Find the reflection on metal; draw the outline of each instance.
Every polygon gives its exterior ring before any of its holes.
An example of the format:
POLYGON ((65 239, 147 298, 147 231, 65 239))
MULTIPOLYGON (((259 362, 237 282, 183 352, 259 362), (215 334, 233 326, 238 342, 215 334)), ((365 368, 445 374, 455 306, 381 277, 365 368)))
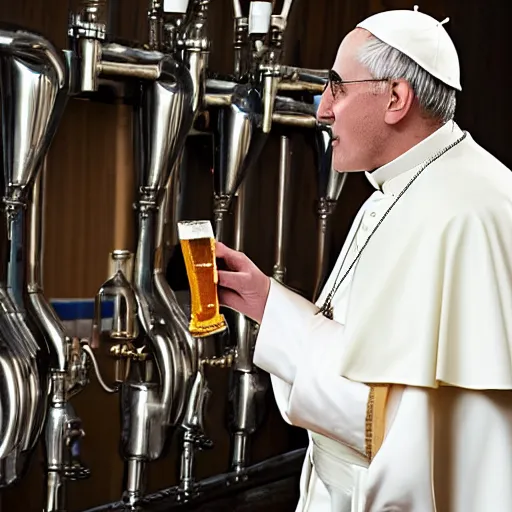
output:
POLYGON ((217 113, 218 119, 215 135, 214 180, 215 201, 214 206, 215 233, 217 240, 224 241, 224 222, 226 214, 230 211, 231 201, 250 168, 258 160, 267 138, 266 134, 261 130, 261 118, 262 106, 259 92, 250 85, 240 85, 234 89, 229 106, 219 109, 217 113))
MULTIPOLYGON (((129 369, 125 370, 120 387, 123 426, 121 442, 123 454, 126 460, 126 483, 124 498, 128 504, 133 505, 142 497, 144 489, 144 464, 160 457, 168 440, 169 427, 179 425, 183 417, 194 372, 196 343, 187 334, 185 318, 179 312, 172 291, 162 279, 163 220, 157 216, 166 185, 179 158, 187 135, 194 119, 192 79, 186 65, 166 55, 160 63, 161 71, 159 80, 142 85, 135 118, 135 160, 138 165, 138 193, 136 204, 138 215, 137 247, 134 259, 133 282, 129 281, 120 268, 101 289, 97 298, 97 311, 101 311, 101 301, 108 297, 116 304, 110 338, 123 341, 124 345, 111 352, 117 364, 122 360, 130 362, 129 369)), ((93 341, 101 339, 101 314, 95 320, 93 341)))
POLYGON ((78 443, 83 434, 80 423, 68 401, 69 397, 78 392, 86 382, 85 362, 78 344, 65 336, 62 326, 43 295, 41 279, 42 199, 41 173, 46 155, 63 113, 68 95, 69 76, 65 58, 45 39, 39 35, 21 30, 10 30, 0 26, 0 109, 2 117, 3 170, 2 191, 4 220, 1 225, 2 274, 0 284, 0 357, 1 361, 0 408, 2 412, 0 431, 0 486, 13 485, 24 471, 34 447, 44 430, 46 469, 45 511, 64 510, 64 479, 82 478, 88 474, 79 459, 78 443))
POLYGON ((114 3, 107 0, 76 0, 69 19, 69 48, 60 53, 43 36, 23 30, 0 26, 0 88, 3 170, 1 188, 4 218, 0 225, 0 488, 17 482, 26 467, 37 441, 45 441, 45 512, 65 512, 67 480, 86 478, 90 472, 81 461, 81 441, 85 431, 69 400, 87 386, 92 372, 105 392, 119 395, 122 416, 121 451, 126 463, 122 506, 133 511, 154 498, 144 498, 146 464, 161 457, 176 431, 180 446, 180 484, 162 494, 184 503, 277 478, 287 474, 303 454, 292 454, 251 467, 251 439, 265 418, 270 376, 253 366, 253 356, 259 325, 233 310, 224 310, 230 332, 198 341, 189 334, 187 311, 165 279, 168 237, 173 239, 182 201, 182 173, 187 172, 185 143, 189 135, 206 131, 213 136, 213 214, 216 237, 243 251, 247 230, 246 203, 252 197, 248 176, 276 127, 286 127, 281 143, 274 278, 285 283, 291 170, 290 145, 294 130, 313 130, 317 139, 319 216, 318 263, 315 296, 326 274, 328 221, 345 180, 331 169, 330 129, 316 121, 316 108, 309 97, 324 90, 328 72, 283 65, 283 42, 293 0, 285 0, 281 13, 243 11, 239 0, 234 0, 234 74, 224 80, 207 67, 211 41, 208 36, 209 0, 148 0, 148 41, 144 47, 116 43, 111 33, 114 3), (129 90, 134 114, 134 159, 137 176, 135 209, 137 220, 135 253, 123 248, 112 251, 108 279, 98 288, 90 340, 71 337, 44 295, 42 279, 44 192, 47 154, 70 95, 94 99, 105 84, 115 84, 119 95, 129 90), (224 369, 230 376, 227 427, 231 436, 229 472, 199 483, 195 477, 196 451, 214 447, 205 426, 211 389, 207 379, 208 368, 224 369), (106 342, 115 370, 113 383, 102 376, 94 351, 106 342), (107 326, 101 312, 104 301, 113 302, 112 324, 107 326), (234 228, 230 230, 227 219, 234 212, 234 228))
MULTIPOLYGON (((246 467, 242 473, 234 471, 217 475, 197 482, 197 493, 189 500, 182 500, 180 490, 177 486, 168 488, 148 495, 139 502, 139 511, 143 512, 181 510, 191 510, 202 505, 211 504, 218 500, 222 503, 226 498, 251 489, 259 489, 273 482, 282 481, 292 477, 298 478, 306 453, 305 449, 300 449, 270 458, 260 463, 246 467)), ((90 509, 83 512, 116 512, 127 511, 126 504, 122 502, 115 502, 90 509)), ((298 485, 299 481, 295 480, 294 485, 298 485)))

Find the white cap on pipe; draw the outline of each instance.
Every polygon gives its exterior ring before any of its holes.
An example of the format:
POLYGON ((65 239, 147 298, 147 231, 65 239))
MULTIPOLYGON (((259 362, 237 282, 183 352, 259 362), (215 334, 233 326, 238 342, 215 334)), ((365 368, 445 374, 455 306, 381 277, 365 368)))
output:
POLYGON ((185 14, 187 11, 189 0, 164 0, 163 5, 163 11, 167 13, 178 13, 185 14))
POLYGON ((251 1, 249 15, 249 34, 267 34, 269 30, 273 8, 272 3, 263 1, 251 1))

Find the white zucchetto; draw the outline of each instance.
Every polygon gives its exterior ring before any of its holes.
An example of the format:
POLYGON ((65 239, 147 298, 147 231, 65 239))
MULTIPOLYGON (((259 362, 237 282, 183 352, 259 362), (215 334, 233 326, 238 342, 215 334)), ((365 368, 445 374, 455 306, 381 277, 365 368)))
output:
POLYGON ((443 26, 448 19, 440 22, 426 14, 419 12, 416 5, 414 10, 395 10, 379 13, 371 16, 356 26, 367 30, 377 38, 405 54, 432 75, 449 86, 461 91, 459 58, 453 42, 443 26))

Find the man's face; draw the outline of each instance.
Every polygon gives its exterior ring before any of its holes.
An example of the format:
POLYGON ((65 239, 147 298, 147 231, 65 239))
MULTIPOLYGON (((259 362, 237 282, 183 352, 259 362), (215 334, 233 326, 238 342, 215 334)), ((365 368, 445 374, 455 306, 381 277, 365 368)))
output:
MULTIPOLYGON (((323 94, 317 116, 319 120, 331 124, 333 135, 333 167, 340 172, 371 170, 378 165, 378 156, 384 143, 387 128, 384 119, 388 98, 385 83, 371 82, 352 83, 337 85, 333 81, 333 87, 328 86, 323 94)), ((357 29, 347 35, 340 46, 333 69, 343 81, 366 80, 373 79, 367 69, 359 62, 357 57, 363 43, 367 41, 369 33, 361 29, 357 29)))

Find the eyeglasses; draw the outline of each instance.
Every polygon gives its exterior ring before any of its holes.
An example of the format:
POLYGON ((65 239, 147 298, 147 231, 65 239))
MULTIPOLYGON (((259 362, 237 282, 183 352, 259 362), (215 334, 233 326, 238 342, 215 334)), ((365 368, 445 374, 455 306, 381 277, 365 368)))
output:
POLYGON ((370 82, 380 82, 387 81, 387 79, 374 79, 352 80, 343 80, 335 70, 329 70, 328 75, 328 81, 326 85, 330 87, 334 99, 340 91, 342 91, 344 85, 347 84, 359 83, 370 82))

